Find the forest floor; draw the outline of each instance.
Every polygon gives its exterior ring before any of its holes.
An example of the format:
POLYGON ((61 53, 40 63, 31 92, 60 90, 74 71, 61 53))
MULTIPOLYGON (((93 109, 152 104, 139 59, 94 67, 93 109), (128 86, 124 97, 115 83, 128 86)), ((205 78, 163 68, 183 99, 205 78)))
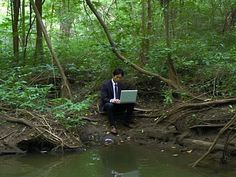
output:
MULTIPOLYGON (((202 154, 207 151, 214 141, 218 133, 235 114, 235 105, 230 102, 226 104, 202 106, 197 108, 186 106, 184 108, 185 103, 177 101, 170 106, 165 106, 160 103, 160 97, 155 97, 155 94, 151 94, 144 93, 139 97, 134 114, 134 121, 133 128, 128 128, 118 121, 118 135, 112 135, 109 131, 110 129, 107 116, 106 114, 100 114, 97 110, 96 104, 92 109, 93 114, 85 120, 85 124, 76 128, 72 131, 68 131, 60 124, 46 115, 39 114, 35 112, 30 112, 23 110, 19 110, 6 115, 0 115, 2 119, 0 121, 0 155, 9 154, 16 154, 30 152, 38 152, 45 153, 51 151, 62 151, 61 146, 65 149, 80 149, 86 147, 109 145, 114 144, 131 143, 139 145, 155 145, 163 151, 170 149, 174 150, 176 155, 183 153, 187 153, 192 154, 197 153, 202 154)), ((235 129, 234 125, 219 138, 210 156, 224 163, 230 161, 234 162, 236 151, 235 129)))

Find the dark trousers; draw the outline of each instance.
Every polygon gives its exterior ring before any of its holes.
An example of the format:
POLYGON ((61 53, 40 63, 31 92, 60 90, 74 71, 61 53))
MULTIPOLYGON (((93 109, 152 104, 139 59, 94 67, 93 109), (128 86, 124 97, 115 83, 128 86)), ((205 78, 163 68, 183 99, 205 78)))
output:
POLYGON ((125 113, 124 115, 124 119, 125 123, 128 123, 128 125, 131 121, 131 117, 133 112, 134 106, 134 104, 133 103, 123 104, 117 104, 109 103, 105 103, 104 107, 104 111, 108 113, 109 122, 111 126, 115 126, 116 122, 116 114, 120 112, 124 112, 125 113))

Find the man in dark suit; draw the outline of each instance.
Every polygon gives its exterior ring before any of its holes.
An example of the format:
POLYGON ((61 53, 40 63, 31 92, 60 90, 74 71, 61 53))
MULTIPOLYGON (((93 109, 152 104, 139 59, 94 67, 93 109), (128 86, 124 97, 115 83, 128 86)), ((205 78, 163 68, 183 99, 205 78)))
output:
POLYGON ((117 134, 116 123, 115 116, 116 112, 125 112, 124 119, 124 125, 128 127, 130 127, 131 120, 131 116, 133 112, 134 104, 132 103, 124 104, 120 104, 120 96, 121 90, 125 90, 125 86, 120 82, 123 78, 124 76, 124 72, 122 69, 118 68, 113 71, 112 79, 105 81, 102 86, 101 93, 101 109, 106 112, 108 113, 109 121, 111 128, 111 133, 116 134, 117 134))

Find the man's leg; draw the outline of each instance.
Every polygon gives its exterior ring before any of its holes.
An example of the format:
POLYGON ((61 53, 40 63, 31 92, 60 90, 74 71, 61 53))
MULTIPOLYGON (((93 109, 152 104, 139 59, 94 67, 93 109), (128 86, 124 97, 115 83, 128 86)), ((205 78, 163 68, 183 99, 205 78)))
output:
POLYGON ((132 120, 132 116, 134 108, 134 104, 132 103, 128 103, 130 104, 125 104, 126 112, 125 118, 125 122, 128 124, 130 124, 132 120))
POLYGON ((114 110, 114 104, 112 103, 105 103, 104 108, 104 112, 105 110, 108 114, 108 117, 110 125, 111 126, 115 126, 116 122, 115 123, 114 110))

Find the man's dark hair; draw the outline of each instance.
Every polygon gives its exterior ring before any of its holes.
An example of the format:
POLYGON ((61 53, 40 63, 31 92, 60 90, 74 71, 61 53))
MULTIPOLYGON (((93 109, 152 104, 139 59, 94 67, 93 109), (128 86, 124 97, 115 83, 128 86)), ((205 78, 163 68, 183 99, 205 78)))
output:
POLYGON ((123 78, 124 74, 124 71, 120 68, 116 68, 113 72, 113 76, 121 74, 123 78))

